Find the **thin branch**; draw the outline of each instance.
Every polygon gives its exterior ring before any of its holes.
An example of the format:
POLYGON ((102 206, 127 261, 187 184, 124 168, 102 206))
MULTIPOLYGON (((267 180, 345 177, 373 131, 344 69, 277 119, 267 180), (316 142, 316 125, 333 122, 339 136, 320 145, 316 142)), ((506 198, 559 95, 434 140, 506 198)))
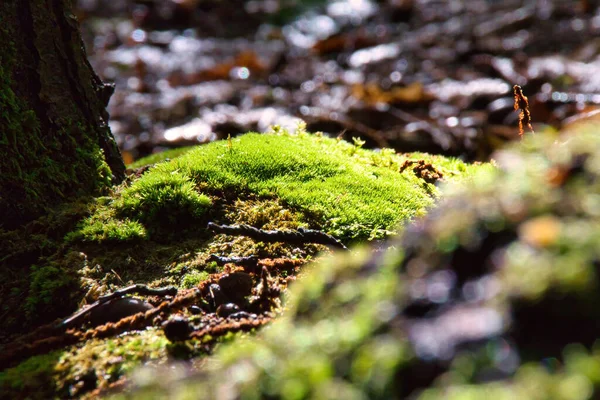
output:
POLYGON ((532 127, 531 122, 531 114, 529 108, 529 104, 527 96, 523 95, 522 88, 518 85, 513 85, 514 95, 514 110, 521 110, 519 117, 519 134, 521 138, 524 133, 524 127, 525 125, 530 129, 532 133, 535 133, 532 127))
POLYGON ((247 225, 230 226, 226 225, 220 225, 209 222, 207 228, 215 232, 233 235, 241 235, 250 237, 265 242, 283 242, 296 244, 315 243, 327 245, 345 250, 349 250, 344 244, 332 236, 323 232, 315 230, 300 228, 296 231, 263 230, 247 225))
POLYGON ((222 266, 226 264, 231 263, 238 265, 244 266, 255 267, 257 264, 259 259, 256 255, 245 257, 224 257, 218 256, 214 254, 210 254, 209 261, 213 261, 217 263, 217 265, 222 266))

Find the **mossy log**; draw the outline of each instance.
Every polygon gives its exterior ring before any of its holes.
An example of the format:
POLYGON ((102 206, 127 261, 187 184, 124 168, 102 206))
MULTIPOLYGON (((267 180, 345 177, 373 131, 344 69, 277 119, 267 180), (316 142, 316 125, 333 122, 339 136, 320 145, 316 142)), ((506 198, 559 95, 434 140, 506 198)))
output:
POLYGON ((88 62, 70 0, 60 0, 49 2, 29 0, 6 0, 0 4, 0 156, 0 227, 12 229, 45 213, 51 208, 80 196, 94 194, 115 181, 119 183, 124 177, 124 165, 113 137, 107 124, 108 117, 105 107, 113 88, 104 84, 95 73, 88 62))

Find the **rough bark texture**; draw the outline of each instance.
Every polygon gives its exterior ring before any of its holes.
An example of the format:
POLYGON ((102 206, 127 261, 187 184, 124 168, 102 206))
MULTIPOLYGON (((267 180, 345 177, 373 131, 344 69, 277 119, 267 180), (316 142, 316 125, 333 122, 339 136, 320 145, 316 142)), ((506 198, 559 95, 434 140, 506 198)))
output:
POLYGON ((50 208, 78 196, 96 193, 113 182, 123 180, 125 168, 118 149, 107 123, 108 116, 105 109, 112 87, 103 84, 88 62, 70 0, 3 0, 0 6, 0 227, 12 229, 43 214, 50 208))

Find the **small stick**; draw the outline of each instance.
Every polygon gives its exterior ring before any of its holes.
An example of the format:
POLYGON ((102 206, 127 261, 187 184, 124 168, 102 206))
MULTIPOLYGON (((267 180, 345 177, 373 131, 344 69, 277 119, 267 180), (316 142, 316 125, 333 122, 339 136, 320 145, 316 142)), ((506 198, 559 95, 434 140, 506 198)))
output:
POLYGON ((177 294, 177 288, 171 286, 163 288, 149 288, 148 286, 141 284, 135 284, 128 287, 121 289, 109 294, 99 297, 97 301, 93 303, 88 307, 78 311, 58 323, 56 327, 61 327, 68 328, 78 324, 87 315, 93 310, 103 304, 114 299, 122 297, 128 294, 155 295, 160 296, 165 296, 169 295, 174 296, 177 294))
POLYGON ((232 226, 215 224, 209 221, 207 228, 215 232, 233 235, 241 235, 251 237, 251 238, 267 242, 284 242, 297 244, 312 243, 324 244, 345 250, 349 250, 346 246, 334 237, 321 231, 300 228, 296 231, 263 230, 247 225, 232 226))
POLYGON ((531 122, 531 116, 529 108, 528 98, 523 94, 522 89, 519 85, 513 85, 514 97, 514 110, 521 110, 519 117, 519 136, 522 138, 524 134, 524 124, 530 129, 532 133, 535 133, 532 127, 531 122))
POLYGON ((255 267, 257 264, 259 259, 256 255, 245 257, 224 257, 218 256, 214 254, 210 254, 209 261, 214 261, 218 265, 222 266, 229 263, 238 264, 236 265, 255 267))

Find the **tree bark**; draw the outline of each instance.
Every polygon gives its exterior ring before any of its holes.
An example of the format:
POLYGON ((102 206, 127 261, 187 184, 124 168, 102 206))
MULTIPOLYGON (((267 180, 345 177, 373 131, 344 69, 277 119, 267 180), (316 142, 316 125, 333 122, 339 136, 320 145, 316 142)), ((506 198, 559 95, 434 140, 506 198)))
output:
POLYGON ((112 86, 103 84, 88 62, 70 0, 1 0, 0 8, 0 228, 13 229, 45 213, 51 208, 80 196, 97 194, 109 185, 123 180, 125 168, 119 150, 107 124, 108 116, 105 108, 112 91, 112 86))

